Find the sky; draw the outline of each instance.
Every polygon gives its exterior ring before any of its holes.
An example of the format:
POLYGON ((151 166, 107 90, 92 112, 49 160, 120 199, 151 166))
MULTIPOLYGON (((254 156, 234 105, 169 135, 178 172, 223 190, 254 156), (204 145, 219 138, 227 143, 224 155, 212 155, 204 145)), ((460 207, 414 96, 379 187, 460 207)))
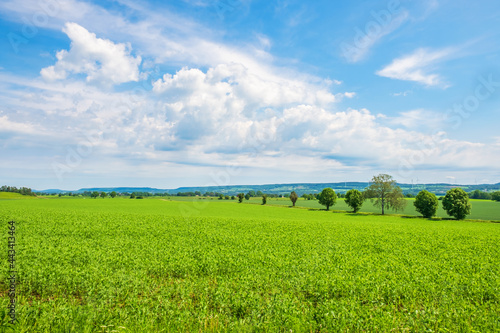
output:
POLYGON ((368 181, 376 174, 388 173, 401 183, 500 183, 500 6, 497 0, 473 2, 460 0, 383 1, 211 0, 142 1, 2 0, 0 6, 0 184, 25 186, 40 190, 54 188, 68 190, 91 187, 144 186, 167 188, 190 186, 319 182, 368 181))

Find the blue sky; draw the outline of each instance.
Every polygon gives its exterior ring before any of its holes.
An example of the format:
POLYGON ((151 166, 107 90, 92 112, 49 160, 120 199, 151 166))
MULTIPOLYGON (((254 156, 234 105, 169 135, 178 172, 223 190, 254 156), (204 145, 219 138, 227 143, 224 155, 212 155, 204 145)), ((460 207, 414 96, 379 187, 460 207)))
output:
POLYGON ((495 183, 500 181, 500 132, 500 6, 495 0, 478 2, 433 0, 413 1, 304 1, 202 0, 152 1, 5 0, 0 3, 0 50, 0 183, 8 185, 68 189, 96 186, 147 186, 166 188, 185 186, 311 182, 367 181, 377 173, 389 173, 401 182, 495 183))

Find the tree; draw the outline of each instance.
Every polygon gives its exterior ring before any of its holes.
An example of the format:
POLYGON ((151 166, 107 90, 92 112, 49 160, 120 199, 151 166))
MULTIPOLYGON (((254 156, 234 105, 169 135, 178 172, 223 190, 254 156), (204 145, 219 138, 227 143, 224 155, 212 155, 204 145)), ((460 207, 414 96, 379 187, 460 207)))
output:
POLYGON ((435 216, 438 208, 438 199, 435 194, 429 192, 425 190, 421 190, 415 198, 414 205, 417 211, 418 212, 427 218, 432 218, 430 217, 435 216))
POLYGON ((383 216, 386 208, 392 210, 399 211, 404 209, 406 205, 406 201, 400 187, 396 185, 396 181, 389 175, 385 174, 381 174, 377 176, 374 176, 371 181, 372 184, 368 187, 366 193, 366 197, 371 198, 371 201, 374 202, 374 206, 381 208, 382 212, 381 212, 383 216))
POLYGON ((294 191, 292 191, 290 195, 290 199, 292 203, 293 207, 295 207, 295 204, 298 198, 298 196, 296 192, 294 191))
POLYGON ((491 199, 495 201, 500 201, 500 191, 496 191, 496 192, 491 193, 491 199))
POLYGON ((231 200, 235 200, 235 196, 233 196, 235 195, 231 196, 231 200))
POLYGON ((246 200, 249 200, 251 196, 250 195, 249 193, 248 193, 244 196, 246 200))
POLYGON ((229 195, 225 195, 224 199, 227 200, 231 199, 230 198, 230 196, 229 195))
POLYGON ((320 204, 326 206, 326 210, 328 211, 330 206, 331 206, 335 205, 337 197, 334 190, 330 188, 326 188, 322 190, 322 191, 319 195, 318 199, 320 204))
POLYGON ((475 190, 469 193, 469 198, 474 199, 479 199, 490 200, 491 198, 491 194, 489 193, 478 190, 475 190))
POLYGON ((223 200, 224 199, 224 195, 223 194, 219 194, 218 200, 223 200))
POLYGON ((251 190, 248 192, 248 195, 251 197, 255 197, 256 195, 255 191, 251 190))
POLYGON ((242 203, 245 196, 245 194, 243 193, 239 193, 237 196, 240 204, 241 203, 242 203))
POLYGON ((111 197, 114 198, 118 195, 117 194, 115 191, 112 191, 110 194, 111 197))
POLYGON ((100 195, 102 198, 106 198, 107 197, 107 193, 103 191, 100 193, 100 195))
POLYGON ((135 199, 136 197, 136 196, 133 192, 130 196, 130 199, 135 199))
POLYGON ((92 191, 91 198, 95 198, 99 197, 99 192, 95 191, 93 193, 92 191))
POLYGON ((355 189, 350 189, 352 190, 347 191, 345 195, 345 201, 348 206, 352 208, 354 213, 358 212, 363 204, 363 203, 365 199, 363 195, 360 191, 355 189))
POLYGON ((262 205, 265 205, 267 202, 267 196, 268 195, 264 194, 262 196, 262 205))
POLYGON ((460 188, 455 188, 448 191, 445 196, 442 203, 444 209, 449 216, 453 216, 458 220, 464 219, 468 215, 470 214, 471 208, 468 195, 465 191, 460 188))
POLYGON ((261 191, 259 189, 256 193, 256 196, 261 196, 265 194, 261 191))

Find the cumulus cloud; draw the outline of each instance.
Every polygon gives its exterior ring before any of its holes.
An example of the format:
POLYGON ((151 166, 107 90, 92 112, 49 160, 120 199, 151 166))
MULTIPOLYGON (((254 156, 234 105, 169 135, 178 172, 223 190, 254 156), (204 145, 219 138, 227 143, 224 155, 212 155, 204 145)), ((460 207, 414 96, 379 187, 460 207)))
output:
POLYGON ((70 74, 85 74, 88 82, 97 82, 107 84, 118 84, 131 81, 138 81, 139 77, 139 66, 141 62, 141 56, 133 57, 131 54, 131 49, 130 45, 120 43, 116 44, 109 40, 98 38, 95 34, 90 32, 83 27, 75 23, 66 23, 63 31, 71 40, 70 50, 62 50, 56 53, 57 60, 56 64, 42 69, 40 73, 43 78, 51 81, 64 79, 70 74))
POLYGON ((450 49, 445 49, 436 51, 432 51, 421 48, 411 54, 396 59, 390 64, 384 68, 376 72, 377 75, 393 79, 417 82, 429 86, 441 86, 446 87, 446 84, 439 75, 431 72, 434 66, 439 62, 445 59, 453 51, 450 49))

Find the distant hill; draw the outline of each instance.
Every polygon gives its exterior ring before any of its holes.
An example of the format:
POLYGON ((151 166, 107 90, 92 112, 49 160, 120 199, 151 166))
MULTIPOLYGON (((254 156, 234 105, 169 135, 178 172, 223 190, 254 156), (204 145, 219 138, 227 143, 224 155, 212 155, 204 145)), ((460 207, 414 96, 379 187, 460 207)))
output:
MULTIPOLYGON (((327 187, 333 188, 337 193, 343 193, 351 189, 363 190, 371 183, 365 182, 338 182, 334 183, 303 183, 281 184, 251 185, 208 186, 192 187, 182 187, 174 189, 162 189, 147 187, 106 187, 84 188, 72 191, 54 189, 39 191, 38 192, 54 194, 71 192, 76 193, 99 191, 110 192, 115 191, 119 193, 146 192, 153 193, 163 193, 176 194, 179 192, 194 192, 198 191, 203 194, 207 192, 216 192, 224 194, 229 194, 246 193, 251 190, 271 194, 284 194, 294 191, 301 195, 305 193, 319 193, 323 189, 327 187)), ((465 185, 444 183, 426 184, 410 184, 400 183, 399 185, 405 193, 417 194, 420 190, 425 189, 438 195, 444 195, 450 188, 460 187, 469 192, 477 189, 490 192, 500 190, 500 183, 494 184, 465 185)))

